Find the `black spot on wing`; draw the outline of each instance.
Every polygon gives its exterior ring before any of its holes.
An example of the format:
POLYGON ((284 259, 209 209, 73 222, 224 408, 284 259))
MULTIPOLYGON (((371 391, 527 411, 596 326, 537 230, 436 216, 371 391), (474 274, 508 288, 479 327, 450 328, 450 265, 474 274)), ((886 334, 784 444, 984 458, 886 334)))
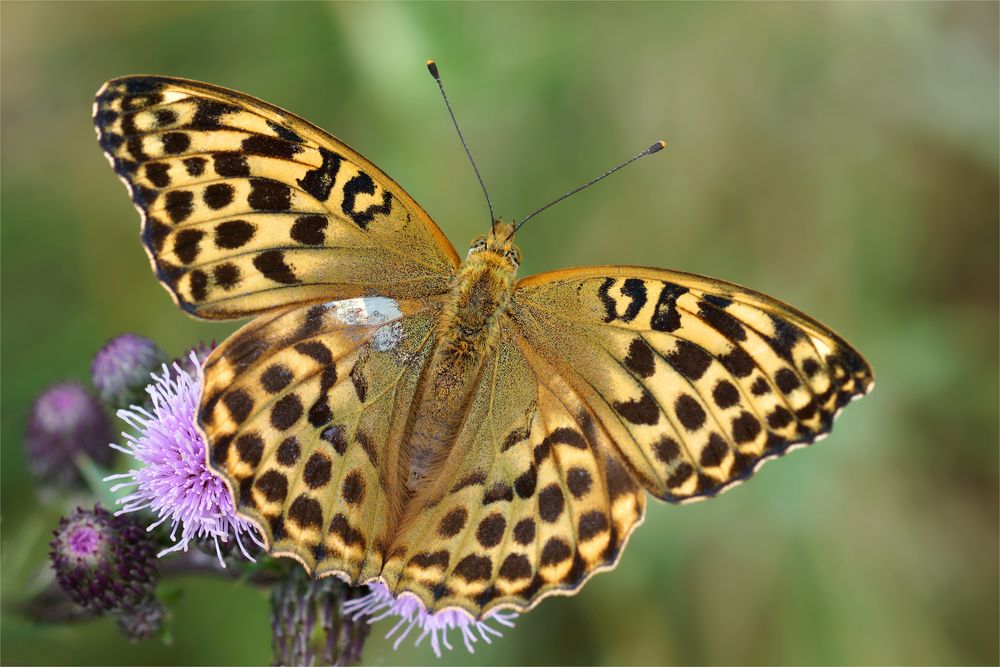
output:
POLYGON ((626 401, 613 401, 613 408, 626 419, 634 424, 650 425, 654 425, 658 423, 660 418, 660 412, 655 400, 647 390, 643 388, 640 398, 626 401))
POLYGON ((206 161, 204 157, 195 157, 185 158, 183 162, 185 169, 189 176, 197 177, 203 174, 206 161))
POLYGON ((715 467, 721 465, 729 451, 726 441, 718 434, 714 432, 710 434, 708 441, 699 458, 699 462, 702 467, 715 467))
POLYGON ((633 340, 630 344, 627 355, 624 360, 624 363, 627 368, 641 377, 648 378, 654 374, 655 366, 653 352, 647 343, 641 337, 633 340))
POLYGON ((252 135, 243 140, 241 147, 246 154, 289 160, 302 151, 301 147, 297 145, 278 138, 265 135, 252 135))
POLYGON ((322 508, 317 500, 302 494, 295 498, 288 511, 288 518, 303 528, 310 529, 308 528, 319 529, 322 525, 322 508))
POLYGON ((801 331, 785 320, 772 314, 769 314, 775 332, 772 337, 767 338, 768 343, 776 353, 786 360, 792 360, 792 350, 802 335, 801 331))
POLYGON ((166 211, 171 220, 177 225, 187 219, 193 211, 193 194, 191 191, 179 190, 174 190, 166 193, 166 211))
POLYGON ((386 215, 391 211, 392 198, 388 191, 383 191, 383 200, 381 204, 373 204, 360 211, 355 210, 357 195, 364 194, 371 195, 375 193, 375 185, 370 176, 364 172, 360 172, 344 184, 342 210, 362 229, 367 229, 368 224, 372 221, 377 214, 386 215))
POLYGON ((190 146, 191 141, 188 134, 181 132, 171 132, 163 135, 161 139, 164 152, 168 154, 180 154, 187 150, 190 146))
POLYGON ((789 394, 801 385, 799 378, 793 371, 787 368, 782 368, 775 374, 775 382, 779 389, 785 394, 789 394))
POLYGON ((363 550, 368 543, 361 531, 354 527, 343 513, 338 512, 330 523, 330 532, 339 537, 349 546, 359 547, 363 550))
POLYGON ((501 482, 497 482, 485 493, 482 501, 483 505, 489 505, 498 502, 509 502, 513 500, 514 496, 513 488, 509 485, 501 482))
POLYGON ((718 407, 724 409, 731 407, 739 402, 740 398, 738 389, 728 380, 723 379, 718 382, 713 390, 713 399, 718 407))
POLYGON ((526 426, 513 429, 506 438, 501 448, 501 452, 506 451, 518 443, 528 438, 530 434, 530 429, 526 426))
POLYGON ((174 124, 177 120, 177 115, 172 109, 159 109, 154 112, 154 116, 156 121, 157 127, 162 128, 174 124))
MULTIPOLYGON (((297 181, 303 190, 319 201, 326 202, 333 187, 343 159, 341 155, 320 146, 319 150, 323 160, 320 166, 307 172, 304 177, 297 181)), ((351 205, 353 209, 353 200, 351 205)))
POLYGON ((629 305, 619 319, 625 322, 629 322, 633 321, 647 301, 647 290, 645 284, 642 280, 634 278, 626 279, 621 289, 622 294, 630 299, 629 305))
MULTIPOLYGON (((719 298, 707 295, 702 299, 709 302, 699 304, 699 315, 703 320, 730 340, 738 342, 746 340, 746 332, 742 324, 735 318, 718 306, 719 298), (710 300, 714 298, 714 304, 710 300)), ((722 300, 729 304, 728 300, 722 300)))
POLYGON ((700 379, 711 364, 712 359, 702 348, 683 339, 678 339, 674 350, 666 356, 667 361, 686 378, 692 381, 696 381, 700 379))
POLYGON ((201 302, 205 300, 207 296, 208 277, 206 273, 200 269, 196 269, 190 273, 189 282, 191 299, 196 302, 201 302))
POLYGON ((227 152, 220 152, 213 155, 213 165, 217 174, 222 177, 232 177, 236 178, 249 176, 250 172, 245 155, 238 152, 231 151, 227 152))
POLYGON ((610 322, 617 318, 616 304, 613 298, 610 296, 609 291, 615 282, 614 279, 609 277, 604 280, 598 289, 597 293, 605 309, 604 322, 610 322))
POLYGON ((539 514, 544 522, 551 523, 557 521, 564 511, 565 500, 559 484, 553 483, 542 489, 538 496, 538 502, 539 514))
POLYGON ((149 217, 143 231, 143 241, 147 246, 151 247, 158 253, 162 251, 164 242, 171 230, 169 226, 154 217, 149 217))
POLYGON ((220 223, 215 229, 215 243, 217 247, 224 249, 236 249, 241 247, 251 240, 256 232, 256 228, 253 224, 243 220, 238 219, 236 220, 231 220, 220 223))
POLYGON ((492 574, 492 562, 489 557, 472 554, 462 559, 456 566, 453 571, 454 574, 470 582, 479 581, 488 581, 492 574))
POLYGON ((688 292, 687 288, 668 282, 664 282, 650 321, 650 327, 657 331, 672 332, 680 327, 680 316, 676 306, 677 298, 688 292))
POLYGON ((278 137, 286 141, 296 143, 303 143, 303 138, 292 130, 282 125, 281 125, 268 120, 266 122, 269 128, 278 135, 278 137))
POLYGON ((363 364, 359 361, 352 368, 349 374, 350 379, 357 395, 359 402, 364 403, 367 396, 368 384, 364 374, 363 364))
POLYGON ((270 422, 273 427, 279 431, 283 431, 292 427, 302 415, 303 411, 303 406, 300 399, 296 394, 292 393, 285 396, 275 403, 271 410, 270 417, 270 422))
POLYGON ((146 164, 144 169, 146 178, 157 187, 162 188, 168 187, 171 181, 169 174, 169 164, 158 162, 151 162, 146 164))
POLYGON ((213 267, 213 274, 216 284, 223 288, 224 290, 229 291, 238 285, 241 279, 241 274, 238 266, 230 262, 226 262, 213 267))
POLYGON ((279 464, 285 466, 291 466, 297 463, 301 455, 301 448, 295 436, 289 436, 282 441, 278 448, 276 457, 279 464))
POLYGON ((457 483, 451 488, 450 493, 455 493, 471 486, 482 485, 486 479, 486 475, 479 471, 471 473, 457 483))
POLYGON ((254 485, 264 496, 269 502, 281 502, 287 497, 288 489, 288 482, 286 476, 275 470, 269 470, 256 479, 254 485))
POLYGON ((286 365, 279 363, 275 363, 267 368, 261 375, 261 384, 268 393, 274 394, 279 392, 289 385, 294 378, 292 371, 286 365))
POLYGON ((239 459, 254 469, 259 465, 263 455, 264 447, 264 443, 261 437, 257 432, 243 434, 237 439, 235 444, 239 459))
POLYGON ((210 209, 217 210, 226 207, 233 201, 235 191, 232 185, 228 183, 215 183, 206 187, 203 193, 203 201, 210 209))
POLYGON ((536 533, 536 526, 534 520, 530 518, 523 518, 515 526, 513 532, 514 539, 518 544, 525 545, 529 545, 534 541, 536 533))
POLYGON ((312 454, 306 463, 303 469, 303 479, 307 485, 312 489, 317 489, 325 486, 330 482, 332 471, 332 463, 330 458, 322 453, 317 452, 312 454))
POLYGON ((196 103, 196 110, 189 127, 198 130, 215 130, 223 127, 222 119, 226 114, 238 112, 239 108, 233 105, 219 101, 210 99, 199 99, 196 103))
POLYGON ((467 521, 468 513, 466 509, 459 507, 449 511, 440 522, 437 529, 437 533, 440 537, 449 538, 458 534, 464 527, 467 521))
POLYGON ((528 498, 535 494, 537 483, 537 468, 533 463, 527 470, 515 479, 514 488, 519 498, 528 498))
POLYGON ((685 428, 694 433, 703 426, 706 420, 706 413, 699 403, 691 396, 687 394, 681 394, 675 402, 675 412, 678 418, 685 428))
POLYGON ((590 491, 593 482, 591 474, 585 469, 581 467, 573 467, 567 473, 566 478, 567 486, 574 497, 580 499, 590 491))
POLYGON ((263 275, 269 279, 282 284, 295 284, 300 282, 289 265, 284 262, 284 253, 279 250, 268 250, 254 257, 253 264, 263 275))
POLYGON ((727 370, 735 376, 740 378, 749 376, 753 371, 756 366, 752 358, 744 351, 742 347, 735 346, 732 351, 719 357, 720 361, 727 370))
POLYGON ((174 254, 180 259, 183 264, 191 264, 197 257, 200 250, 199 245, 201 240, 204 236, 204 232, 197 229, 183 229, 177 233, 174 239, 174 254))
POLYGON ((307 245, 322 245, 325 240, 324 230, 328 224, 328 220, 324 215, 302 215, 296 219, 290 231, 290 237, 297 242, 307 245))
POLYGON ((251 188, 248 198, 248 204, 254 209, 260 211, 285 211, 291 207, 291 190, 288 185, 271 180, 263 179, 250 179, 251 188))
POLYGON ((732 422, 732 428, 733 440, 738 444, 751 442, 757 438, 761 431, 761 426, 759 421, 753 415, 746 411, 742 411, 740 415, 734 418, 732 422))

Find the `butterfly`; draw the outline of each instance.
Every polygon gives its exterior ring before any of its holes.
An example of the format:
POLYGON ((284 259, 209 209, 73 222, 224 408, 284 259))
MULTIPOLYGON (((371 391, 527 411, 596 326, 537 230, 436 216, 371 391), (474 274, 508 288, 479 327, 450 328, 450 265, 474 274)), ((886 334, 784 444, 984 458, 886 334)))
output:
POLYGON ((228 483, 238 512, 258 525, 272 555, 296 558, 313 576, 337 576, 351 583, 382 582, 395 594, 413 594, 428 610, 461 609, 478 619, 499 608, 528 610, 549 594, 574 594, 594 573, 614 567, 633 529, 644 517, 646 494, 677 504, 714 496, 750 477, 764 462, 825 437, 843 406, 871 390, 874 374, 864 358, 832 330, 780 301, 732 283, 678 271, 628 266, 573 268, 516 279, 521 252, 513 242, 514 224, 496 219, 488 235, 473 240, 464 261, 426 212, 399 185, 357 152, 309 122, 253 97, 209 84, 158 75, 112 79, 99 90, 93 110, 100 145, 142 217, 141 238, 157 277, 183 311, 204 319, 255 318, 216 348, 206 362, 197 423, 208 444, 208 464, 228 483))

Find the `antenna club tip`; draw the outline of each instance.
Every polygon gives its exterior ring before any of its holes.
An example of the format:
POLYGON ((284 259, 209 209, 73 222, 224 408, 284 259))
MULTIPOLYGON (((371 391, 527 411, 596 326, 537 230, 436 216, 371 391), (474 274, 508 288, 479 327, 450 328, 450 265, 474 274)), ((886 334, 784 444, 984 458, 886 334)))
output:
POLYGON ((647 154, 655 153, 663 149, 667 146, 666 142, 662 140, 659 140, 648 148, 646 151, 647 154))
POLYGON ((436 62, 433 60, 427 60, 426 65, 428 70, 435 79, 440 79, 439 71, 436 62))

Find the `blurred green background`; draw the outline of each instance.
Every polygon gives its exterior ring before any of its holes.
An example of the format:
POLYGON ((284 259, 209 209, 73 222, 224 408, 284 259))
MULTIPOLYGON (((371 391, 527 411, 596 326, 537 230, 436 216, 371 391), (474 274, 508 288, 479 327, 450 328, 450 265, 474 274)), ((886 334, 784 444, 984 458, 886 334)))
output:
MULTIPOLYGON (((237 325, 197 323, 181 314, 152 276, 138 240, 138 217, 98 149, 90 121, 92 95, 105 79, 128 73, 172 74, 236 88, 294 111, 356 147, 407 188, 461 250, 487 223, 481 196, 424 62, 435 57, 501 216, 519 217, 663 136, 670 148, 544 214, 520 234, 525 274, 567 266, 624 263, 671 267, 736 281, 786 300, 835 328, 869 357, 877 375, 876 392, 848 410, 827 442, 768 466, 754 481, 716 500, 680 508, 653 503, 615 572, 598 576, 574 598, 549 599, 491 646, 445 657, 444 664, 773 664, 997 664, 998 654, 998 3, 754 4, 508 4, 2 3, 2 22, 2 656, 3 664, 264 664, 270 660, 267 597, 247 587, 205 578, 186 580, 172 619, 173 645, 126 642, 109 620, 59 627, 34 627, 11 611, 45 553, 49 533, 65 506, 40 502, 25 467, 20 438, 31 398, 59 378, 87 379, 91 355, 107 338, 127 330, 150 336, 175 355, 198 339, 223 339, 237 325)), ((379 625, 365 651, 367 665, 435 661, 427 646, 392 651, 379 625)))

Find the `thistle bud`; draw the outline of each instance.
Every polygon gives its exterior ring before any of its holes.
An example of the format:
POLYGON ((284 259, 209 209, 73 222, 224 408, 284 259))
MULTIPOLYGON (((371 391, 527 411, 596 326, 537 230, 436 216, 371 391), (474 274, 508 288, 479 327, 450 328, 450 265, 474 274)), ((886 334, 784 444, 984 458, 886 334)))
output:
POLYGON ((82 481, 75 459, 81 454, 86 454, 103 466, 109 465, 113 457, 113 452, 109 445, 113 437, 109 419, 99 402, 80 383, 66 382, 51 386, 37 397, 30 411, 27 422, 24 443, 30 470, 43 487, 61 489, 82 481))
POLYGON ((114 409, 124 408, 134 404, 143 405, 148 399, 145 390, 150 381, 150 374, 159 369, 167 360, 167 356, 152 340, 133 334, 123 334, 108 341, 96 354, 92 363, 92 381, 101 399, 105 404, 114 409))
POLYGON ((68 517, 63 517, 51 543, 50 559, 60 586, 75 603, 95 613, 132 610, 152 599, 158 574, 155 565, 155 547, 150 536, 144 528, 127 517, 115 516, 96 505, 92 511, 79 508, 68 517))
POLYGON ((146 640, 152 637, 161 629, 165 616, 165 609, 162 603, 154 597, 150 597, 131 609, 124 610, 118 614, 117 620, 118 626, 122 633, 132 641, 146 640))

